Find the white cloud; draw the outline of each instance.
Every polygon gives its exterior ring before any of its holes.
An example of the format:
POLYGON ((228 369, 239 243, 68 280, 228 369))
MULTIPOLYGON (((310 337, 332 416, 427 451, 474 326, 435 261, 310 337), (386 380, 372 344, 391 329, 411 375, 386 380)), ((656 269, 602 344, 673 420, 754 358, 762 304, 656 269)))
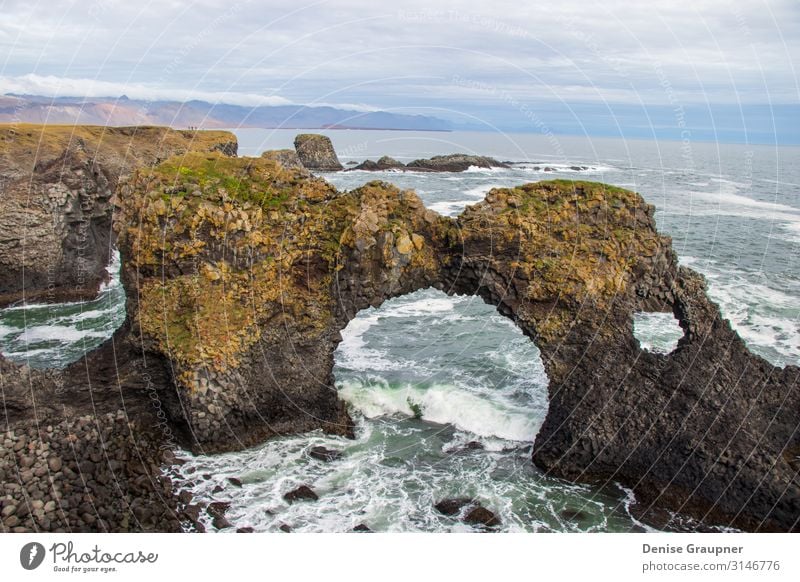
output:
POLYGON ((795 0, 768 0, 732 3, 728 0, 655 0, 645 3, 635 0, 566 0, 550 4, 497 0, 491 3, 475 0, 407 0, 401 7, 361 0, 270 0, 269 4, 246 0, 204 0, 190 5, 183 2, 63 4, 6 0, 0 20, 0 75, 6 75, 0 91, 23 84, 89 95, 125 95, 144 98, 224 100, 249 105, 263 102, 263 93, 275 102, 368 104, 354 107, 360 109, 439 104, 446 98, 454 108, 469 99, 488 107, 492 96, 452 84, 453 75, 479 80, 527 100, 542 98, 633 103, 667 103, 676 98, 682 103, 798 103, 800 92, 795 65, 800 59, 800 4, 795 0), (53 81, 50 77, 65 77, 76 81, 53 81), (87 79, 102 78, 106 85, 87 79))
POLYGON ((249 93, 202 91, 198 90, 153 87, 141 84, 108 82, 90 79, 79 79, 31 74, 14 77, 0 77, 0 94, 21 94, 51 97, 118 97, 125 95, 131 99, 144 100, 170 100, 179 101, 200 100, 209 102, 248 106, 275 105, 284 105, 291 104, 290 100, 275 96, 267 96, 249 93))

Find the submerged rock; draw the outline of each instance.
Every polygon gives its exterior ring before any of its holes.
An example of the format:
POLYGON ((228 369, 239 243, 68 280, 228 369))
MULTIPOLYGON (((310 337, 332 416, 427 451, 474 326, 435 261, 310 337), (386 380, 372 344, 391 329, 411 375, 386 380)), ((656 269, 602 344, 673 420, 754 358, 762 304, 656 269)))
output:
POLYGON ((330 462, 338 459, 342 457, 342 451, 334 450, 321 446, 315 446, 310 448, 308 453, 310 457, 325 462, 330 462))
POLYGON ((460 498, 452 498, 443 500, 435 504, 435 509, 444 515, 449 516, 454 516, 459 514, 465 507, 477 505, 477 501, 472 498, 462 497, 460 498))
POLYGON ((500 519, 491 511, 479 505, 468 511, 464 518, 464 522, 468 524, 489 527, 495 527, 500 525, 501 523, 500 519))
POLYGON ((301 134, 296 136, 294 143, 295 149, 299 160, 306 169, 313 171, 339 171, 344 168, 339 161, 331 141, 329 137, 318 134, 301 134))
POLYGON ((289 503, 293 503, 299 501, 315 501, 319 499, 317 494, 309 487, 305 485, 299 487, 283 495, 283 499, 289 503))

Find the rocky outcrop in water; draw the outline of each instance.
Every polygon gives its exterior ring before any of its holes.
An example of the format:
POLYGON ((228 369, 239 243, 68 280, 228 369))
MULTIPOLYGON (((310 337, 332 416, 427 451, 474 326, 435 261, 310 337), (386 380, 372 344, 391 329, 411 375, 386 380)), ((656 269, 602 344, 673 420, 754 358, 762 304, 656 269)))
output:
POLYGON ((652 206, 630 191, 590 182, 553 181, 495 190, 453 220, 426 209, 415 194, 378 181, 344 193, 302 171, 265 159, 232 159, 219 155, 190 154, 133 174, 120 188, 116 220, 129 318, 114 339, 64 371, 39 373, 13 367, 2 371, 13 423, 38 418, 80 416, 92 404, 100 413, 117 411, 123 397, 129 416, 169 430, 170 439, 202 452, 238 449, 276 435, 319 429, 346 435, 353 427, 332 383, 333 354, 345 326, 362 309, 419 289, 435 287, 451 294, 477 294, 515 322, 539 346, 549 380, 550 411, 534 445, 533 461, 547 473, 573 480, 623 484, 634 491, 642 506, 668 507, 711 522, 758 530, 794 530, 800 513, 798 414, 800 399, 798 367, 777 368, 750 353, 707 297, 702 276, 678 265, 669 239, 656 232, 652 206), (633 335, 633 313, 641 311, 673 311, 686 333, 675 351, 665 356, 643 351, 633 335))
POLYGON ((156 127, 116 128, 77 126, 38 126, 19 124, 0 127, 0 183, 3 192, 0 208, 0 305, 21 301, 51 302, 89 298, 96 295, 100 284, 106 279, 111 247, 111 200, 119 179, 136 167, 150 165, 191 150, 222 152, 227 155, 236 155, 236 138, 228 132, 185 132, 156 127))
POLYGON ((402 170, 406 168, 405 164, 395 159, 388 156, 383 156, 377 160, 377 162, 371 160, 367 160, 353 167, 352 170, 375 171, 402 170))
POLYGON ((464 154, 452 154, 435 156, 428 159, 420 159, 412 161, 406 165, 407 169, 415 171, 448 172, 460 172, 465 171, 472 167, 488 169, 493 168, 508 168, 509 166, 490 157, 464 154))
POLYGON ((486 169, 497 168, 509 168, 509 165, 489 157, 463 154, 438 155, 427 159, 418 159, 411 162, 406 165, 388 156, 381 157, 377 162, 368 160, 356 166, 351 170, 374 171, 385 171, 389 170, 423 172, 462 172, 474 167, 486 169))
POLYGON ((300 161, 305 168, 312 171, 339 171, 344 168, 339 161, 330 139, 326 136, 318 134, 300 134, 295 137, 294 144, 297 155, 300 161))

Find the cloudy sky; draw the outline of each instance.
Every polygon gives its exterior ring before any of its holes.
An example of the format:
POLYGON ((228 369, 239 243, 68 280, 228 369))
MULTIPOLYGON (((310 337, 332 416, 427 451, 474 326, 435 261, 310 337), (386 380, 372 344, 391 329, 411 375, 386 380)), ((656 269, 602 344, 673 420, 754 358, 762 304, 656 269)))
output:
POLYGON ((182 99, 198 98, 250 105, 292 103, 345 105, 352 107, 432 114, 472 125, 536 131, 543 123, 601 129, 621 122, 679 129, 682 114, 694 125, 769 135, 778 131, 800 134, 797 124, 800 87, 795 66, 800 54, 800 3, 796 0, 749 0, 635 1, 625 0, 538 2, 413 0, 396 4, 348 0, 311 1, 303 0, 102 1, 0 1, 0 93, 182 99))

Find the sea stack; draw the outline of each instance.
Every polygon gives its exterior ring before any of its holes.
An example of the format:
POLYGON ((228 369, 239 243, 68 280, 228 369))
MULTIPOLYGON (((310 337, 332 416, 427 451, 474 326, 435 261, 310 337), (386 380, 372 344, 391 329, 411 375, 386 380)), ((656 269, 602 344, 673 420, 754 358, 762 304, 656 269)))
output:
POLYGON ((343 169, 343 165, 339 161, 330 139, 326 136, 318 134, 301 134, 296 136, 294 143, 295 149, 302 165, 308 170, 317 171, 339 171, 343 169))

